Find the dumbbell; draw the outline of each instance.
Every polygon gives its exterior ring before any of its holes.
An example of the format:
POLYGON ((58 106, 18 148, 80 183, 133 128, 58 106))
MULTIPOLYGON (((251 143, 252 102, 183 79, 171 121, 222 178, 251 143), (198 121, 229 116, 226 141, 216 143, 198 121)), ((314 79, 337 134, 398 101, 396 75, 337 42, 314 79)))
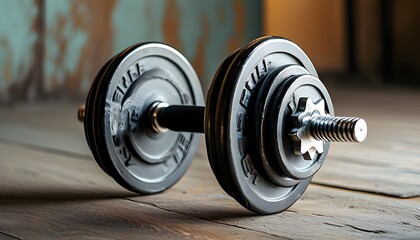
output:
POLYGON ((121 185, 129 190, 142 194, 150 194, 164 191, 176 183, 185 173, 196 153, 199 143, 199 134, 204 132, 209 162, 218 182, 224 191, 246 208, 260 214, 273 214, 287 209, 302 195, 315 173, 319 170, 327 156, 330 142, 362 142, 367 134, 367 123, 360 118, 334 116, 333 104, 328 91, 319 79, 312 63, 303 51, 295 43, 283 38, 268 36, 259 38, 229 55, 219 67, 208 91, 206 106, 199 80, 193 68, 183 55, 173 48, 161 43, 151 42, 134 45, 117 54, 102 67, 91 86, 85 105, 78 112, 79 120, 83 122, 87 142, 98 165, 121 185))

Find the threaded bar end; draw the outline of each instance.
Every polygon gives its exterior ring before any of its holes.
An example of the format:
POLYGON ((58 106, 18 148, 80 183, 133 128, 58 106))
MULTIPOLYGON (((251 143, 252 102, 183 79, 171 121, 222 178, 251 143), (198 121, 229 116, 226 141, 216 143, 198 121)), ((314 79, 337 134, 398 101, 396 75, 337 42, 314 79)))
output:
POLYGON ((309 121, 309 132, 310 136, 316 140, 320 141, 333 142, 363 142, 367 135, 367 126, 366 121, 360 118, 350 117, 339 117, 321 116, 312 117, 309 121))

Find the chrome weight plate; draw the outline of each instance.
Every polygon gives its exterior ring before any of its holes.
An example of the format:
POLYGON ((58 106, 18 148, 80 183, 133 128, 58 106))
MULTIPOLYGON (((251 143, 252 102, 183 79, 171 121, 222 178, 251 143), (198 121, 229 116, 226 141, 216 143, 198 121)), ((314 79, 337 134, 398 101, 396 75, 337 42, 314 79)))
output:
POLYGON ((86 111, 92 113, 86 115, 85 123, 91 121, 86 130, 95 144, 91 148, 97 162, 120 184, 128 189, 139 193, 146 194, 161 192, 175 184, 183 175, 189 166, 198 147, 199 135, 194 133, 168 131, 163 133, 159 133, 153 130, 151 122, 151 108, 157 103, 165 102, 171 105, 180 105, 203 106, 204 102, 202 90, 197 75, 188 61, 176 50, 166 45, 158 43, 145 43, 130 47, 114 57, 100 73, 97 78, 98 83, 91 86, 97 89, 91 90, 86 111))
POLYGON ((285 39, 273 37, 263 37, 252 42, 240 50, 230 62, 227 71, 218 73, 214 79, 216 85, 220 85, 220 91, 211 94, 211 99, 207 99, 207 103, 206 118, 206 138, 207 146, 213 146, 208 152, 210 162, 215 166, 225 169, 224 171, 214 171, 219 183, 227 185, 223 187, 233 197, 246 208, 257 213, 268 214, 279 212, 288 208, 298 199, 305 190, 311 179, 297 181, 295 185, 288 187, 273 183, 272 179, 268 178, 257 165, 261 163, 261 158, 251 153, 250 149, 261 146, 250 146, 250 137, 255 131, 249 122, 249 118, 258 117, 251 115, 251 104, 259 85, 267 79, 268 74, 277 69, 290 65, 302 66, 309 75, 317 76, 315 69, 305 53, 295 44, 285 39), (209 116, 214 112, 216 116, 209 116), (221 84, 215 81, 222 81, 221 84))

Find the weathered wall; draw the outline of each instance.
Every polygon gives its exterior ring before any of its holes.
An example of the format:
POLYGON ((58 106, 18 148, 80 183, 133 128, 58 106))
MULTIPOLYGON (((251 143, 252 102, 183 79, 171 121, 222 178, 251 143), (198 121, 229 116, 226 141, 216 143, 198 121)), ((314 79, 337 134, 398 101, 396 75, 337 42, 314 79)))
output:
MULTIPOLYGON (((319 72, 350 73, 359 79, 380 83, 386 82, 400 84, 408 83, 420 85, 420 16, 419 12, 420 6, 420 1, 416 0, 298 0, 292 1, 286 0, 264 0, 263 15, 264 34, 285 36, 299 44, 308 54, 319 72), (353 23, 354 27, 354 70, 350 66, 349 41, 349 34, 347 22, 348 3, 352 3, 354 7, 353 23), (390 37, 386 39, 382 36, 385 29, 389 20, 390 37), (389 13, 382 15, 381 9, 387 4, 391 5, 389 13), (387 15, 384 20, 383 15, 387 15)), ((356 78, 346 78, 342 79, 352 81, 356 78)))
POLYGON ((39 6, 36 1, 18 1, 0 0, 0 102, 11 99, 28 98, 32 98, 39 89, 39 77, 40 73, 39 56, 39 37, 38 24, 39 6))
POLYGON ((395 66, 394 73, 397 81, 407 83, 420 85, 420 8, 420 1, 416 0, 394 0, 394 19, 393 30, 395 34, 393 54, 395 58, 395 66))
POLYGON ((319 71, 342 71, 346 69, 346 48, 345 44, 346 42, 344 1, 340 0, 296 0, 292 1, 284 0, 265 0, 264 5, 264 33, 270 35, 277 35, 285 37, 297 43, 309 56, 319 71))
POLYGON ((143 41, 158 41, 167 43, 177 48, 191 61, 201 79, 204 90, 208 87, 218 66, 228 53, 260 35, 261 17, 261 2, 251 0, 208 0, 204 1, 188 0, 24 0, 15 1, 0 0, 0 102, 7 102, 54 97, 64 97, 79 98, 84 97, 94 77, 102 64, 114 54, 135 43, 143 41))

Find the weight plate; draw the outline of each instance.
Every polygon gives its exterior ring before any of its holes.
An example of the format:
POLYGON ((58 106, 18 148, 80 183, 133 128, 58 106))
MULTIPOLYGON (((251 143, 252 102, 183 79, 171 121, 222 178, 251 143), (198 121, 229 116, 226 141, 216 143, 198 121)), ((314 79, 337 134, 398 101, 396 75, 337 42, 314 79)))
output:
POLYGON ((220 161, 212 161, 212 159, 217 159, 224 156, 216 156, 219 152, 216 144, 218 133, 213 131, 219 130, 213 126, 217 113, 218 109, 215 107, 218 103, 220 90, 222 85, 225 80, 225 74, 228 70, 232 61, 238 53, 239 49, 234 52, 226 57, 225 59, 219 67, 209 88, 208 92, 206 105, 205 112, 205 129, 206 145, 209 158, 209 162, 213 172, 215 175, 217 180, 224 191, 230 195, 232 191, 233 181, 230 177, 231 175, 229 170, 219 163, 224 159, 220 159, 220 161), (214 158, 210 158, 211 155, 214 158))
POLYGON ((171 105, 185 105, 200 106, 204 105, 204 99, 198 77, 189 62, 176 50, 166 45, 158 43, 145 43, 130 47, 114 57, 100 77, 92 104, 92 113, 96 118, 93 134, 96 148, 92 150, 109 174, 120 184, 130 190, 144 194, 154 193, 163 191, 177 182, 185 172, 190 164, 198 147, 199 134, 169 131, 164 133, 158 133, 153 130, 151 123, 151 106, 158 102, 165 102, 171 105))
POLYGON ((259 146, 250 146, 248 137, 251 130, 247 119, 251 117, 249 113, 250 101, 257 85, 266 79, 265 76, 270 72, 280 67, 288 65, 299 65, 305 68, 310 74, 317 76, 315 69, 305 53, 295 44, 285 39, 273 37, 263 37, 255 40, 242 49, 237 53, 224 74, 223 78, 217 75, 213 81, 223 79, 219 92, 214 94, 206 102, 214 104, 206 106, 210 108, 207 113, 216 113, 214 118, 209 117, 206 129, 206 136, 207 146, 214 145, 208 153, 209 159, 213 165, 225 169, 224 174, 214 171, 219 182, 229 185, 223 188, 229 188, 227 192, 246 208, 257 213, 266 214, 279 212, 288 208, 299 198, 310 182, 310 178, 302 181, 292 187, 283 187, 273 183, 270 179, 268 179, 255 167, 257 159, 253 159, 250 153, 249 148, 259 148, 259 146))
MULTIPOLYGON (((325 101, 325 109, 327 114, 334 117, 333 107, 332 102, 327 90, 318 78, 307 74, 294 77, 284 85, 284 89, 277 91, 276 96, 272 98, 268 108, 268 118, 271 119, 266 125, 266 131, 263 139, 270 139, 272 152, 273 152, 282 172, 287 176, 293 179, 300 180, 307 179, 316 173, 322 165, 327 155, 330 143, 325 141, 323 145, 324 150, 322 154, 317 154, 315 158, 311 160, 307 160, 301 155, 295 154, 293 149, 294 143, 289 135, 295 127, 291 115, 295 111, 299 101, 302 97, 311 98, 316 102, 323 100, 325 101)), ((278 75, 277 78, 282 79, 278 75)))
MULTIPOLYGON (((250 105, 249 110, 249 116, 255 116, 249 119, 250 125, 250 129, 254 130, 249 137, 250 146, 259 146, 259 148, 250 148, 250 153, 255 160, 256 166, 260 166, 261 172, 265 174, 273 183, 285 187, 291 187, 300 182, 281 173, 279 164, 275 161, 272 160, 278 156, 273 156, 274 151, 272 151, 273 145, 272 138, 268 137, 266 133, 267 126, 275 119, 271 117, 267 117, 268 107, 270 100, 275 98, 277 92, 284 88, 286 81, 290 81, 293 76, 305 74, 309 74, 306 69, 298 65, 286 65, 286 66, 278 68, 270 72, 265 76, 263 81, 257 86, 250 105)), ((288 137, 286 133, 286 138, 288 137)))
POLYGON ((93 132, 95 128, 95 124, 96 118, 94 112, 95 100, 99 83, 109 65, 113 58, 111 58, 107 63, 103 65, 103 66, 98 73, 93 82, 88 93, 85 105, 85 111, 84 124, 85 136, 89 147, 91 151, 94 156, 94 158, 103 171, 109 175, 109 169, 107 169, 100 159, 96 149, 97 149, 94 138, 94 134, 93 132))

